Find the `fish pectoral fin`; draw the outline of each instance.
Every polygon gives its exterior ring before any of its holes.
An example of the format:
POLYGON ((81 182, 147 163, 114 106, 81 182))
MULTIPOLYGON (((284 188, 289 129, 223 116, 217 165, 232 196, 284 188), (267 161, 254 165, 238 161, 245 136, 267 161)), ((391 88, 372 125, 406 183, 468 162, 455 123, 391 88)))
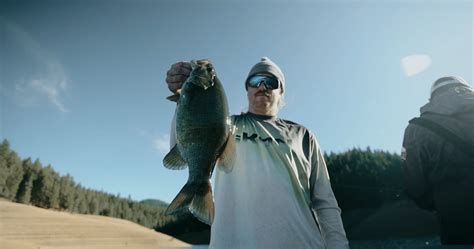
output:
POLYGON ((167 97, 166 99, 174 102, 178 102, 178 99, 179 101, 181 95, 180 92, 180 88, 176 93, 172 95, 167 97))
POLYGON ((235 162, 236 154, 236 144, 234 135, 231 131, 228 136, 227 140, 223 147, 224 147, 218 159, 218 168, 222 169, 224 172, 228 173, 232 171, 235 162))
POLYGON ((163 161, 164 166, 169 169, 178 170, 184 169, 187 167, 186 162, 182 157, 177 146, 176 144, 164 158, 163 161))

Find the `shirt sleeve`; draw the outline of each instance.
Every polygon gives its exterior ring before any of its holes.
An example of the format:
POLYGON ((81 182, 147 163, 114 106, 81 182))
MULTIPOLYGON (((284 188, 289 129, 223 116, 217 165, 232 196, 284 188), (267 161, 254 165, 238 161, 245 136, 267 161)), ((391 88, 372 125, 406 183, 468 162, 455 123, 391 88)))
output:
POLYGON ((321 230, 321 232, 326 244, 326 248, 331 249, 349 248, 341 217, 341 213, 331 187, 327 167, 324 158, 317 142, 312 134, 310 139, 311 167, 310 181, 311 201, 311 205, 321 230))
POLYGON ((176 110, 175 112, 172 119, 171 123, 170 132, 170 150, 177 144, 176 133, 176 110))

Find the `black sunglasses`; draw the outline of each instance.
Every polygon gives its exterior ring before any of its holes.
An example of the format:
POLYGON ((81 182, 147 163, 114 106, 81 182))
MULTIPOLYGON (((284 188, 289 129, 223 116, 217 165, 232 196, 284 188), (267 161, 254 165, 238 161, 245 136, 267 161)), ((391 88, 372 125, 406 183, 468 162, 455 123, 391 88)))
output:
POLYGON ((271 90, 278 89, 280 86, 279 80, 273 77, 264 75, 256 75, 254 76, 253 76, 247 81, 247 85, 251 87, 256 88, 260 87, 261 84, 265 84, 264 85, 266 89, 271 90))

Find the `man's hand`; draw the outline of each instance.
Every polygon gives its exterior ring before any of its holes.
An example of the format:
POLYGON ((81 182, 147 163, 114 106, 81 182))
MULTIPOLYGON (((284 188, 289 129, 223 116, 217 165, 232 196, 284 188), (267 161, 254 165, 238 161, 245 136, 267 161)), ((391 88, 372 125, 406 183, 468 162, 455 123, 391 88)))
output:
POLYGON ((181 61, 172 65, 168 71, 167 72, 166 82, 170 91, 174 93, 178 92, 176 91, 180 89, 181 89, 183 83, 189 76, 192 70, 191 65, 191 63, 186 61, 181 61))

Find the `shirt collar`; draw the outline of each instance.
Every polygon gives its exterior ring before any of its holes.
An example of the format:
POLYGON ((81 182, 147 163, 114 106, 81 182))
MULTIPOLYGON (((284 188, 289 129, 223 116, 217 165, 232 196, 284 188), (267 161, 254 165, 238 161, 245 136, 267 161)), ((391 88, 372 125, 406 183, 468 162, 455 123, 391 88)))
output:
POLYGON ((245 114, 251 117, 264 120, 269 120, 277 118, 275 117, 277 116, 267 115, 262 115, 249 112, 248 112, 245 114))

